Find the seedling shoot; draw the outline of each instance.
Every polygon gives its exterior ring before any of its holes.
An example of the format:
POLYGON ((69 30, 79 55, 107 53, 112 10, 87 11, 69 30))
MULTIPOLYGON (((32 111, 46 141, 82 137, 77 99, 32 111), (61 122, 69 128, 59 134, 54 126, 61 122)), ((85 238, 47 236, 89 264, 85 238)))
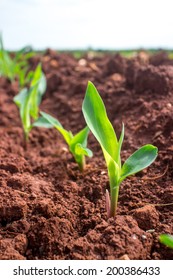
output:
POLYGON ((14 97, 14 101, 17 106, 18 106, 20 114, 20 116, 23 128, 24 135, 24 139, 25 147, 28 140, 29 134, 34 125, 34 121, 33 123, 32 120, 35 121, 38 119, 39 113, 39 106, 41 102, 42 97, 45 92, 46 88, 46 81, 44 73, 42 71, 40 63, 33 74, 29 89, 27 88, 23 88, 19 93, 19 94, 14 97))
POLYGON ((106 194, 106 205, 108 217, 115 217, 117 209, 119 190, 120 185, 127 177, 132 175, 142 170, 150 165, 156 159, 158 152, 158 148, 150 144, 145 145, 140 148, 129 157, 122 166, 121 159, 121 149, 124 137, 124 125, 122 125, 122 129, 121 134, 119 140, 118 140, 115 132, 111 123, 108 118, 106 110, 103 102, 97 90, 94 85, 89 81, 88 84, 85 97, 83 102, 82 109, 85 120, 89 128, 101 146, 106 163, 107 166, 110 185, 110 195, 107 189, 106 194))

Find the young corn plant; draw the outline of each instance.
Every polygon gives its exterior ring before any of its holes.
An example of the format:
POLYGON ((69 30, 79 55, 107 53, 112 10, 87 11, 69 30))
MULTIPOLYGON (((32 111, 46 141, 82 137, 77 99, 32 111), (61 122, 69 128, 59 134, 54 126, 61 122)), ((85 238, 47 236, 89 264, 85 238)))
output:
POLYGON ((44 73, 43 73, 41 68, 41 64, 38 64, 38 65, 34 72, 32 76, 32 79, 30 83, 30 87, 28 88, 23 88, 19 93, 19 94, 14 97, 14 101, 17 106, 18 106, 20 114, 20 116, 23 128, 24 136, 24 140, 25 148, 29 137, 29 133, 33 127, 34 126, 34 122, 38 119, 39 115, 39 106, 41 102, 43 94, 45 93, 46 87, 46 79, 44 73))
POLYGON ((106 163, 107 166, 110 185, 110 195, 107 189, 106 192, 106 205, 108 217, 115 217, 117 209, 118 198, 119 194, 119 189, 120 185, 127 177, 136 173, 142 170, 150 165, 157 157, 158 149, 154 146, 150 144, 141 147, 126 160, 122 166, 121 162, 121 158, 120 154, 123 141, 124 137, 124 124, 122 127, 122 131, 119 140, 118 140, 115 132, 112 125, 107 116, 106 110, 103 102, 97 90, 94 85, 89 81, 88 84, 85 97, 83 102, 82 109, 85 120, 89 128, 101 146, 106 163))
POLYGON ((72 154, 73 155, 75 160, 78 165, 80 170, 83 171, 85 168, 85 156, 92 157, 92 152, 91 150, 87 148, 87 140, 89 132, 89 128, 87 127, 86 127, 80 131, 80 132, 75 135, 73 135, 71 131, 66 131, 68 130, 64 129, 60 122, 56 119, 48 114, 43 112, 40 112, 41 116, 38 120, 39 121, 35 122, 34 126, 49 128, 53 127, 57 129, 61 134, 66 142, 69 148, 69 150, 72 154))
POLYGON ((173 235, 167 234, 161 234, 159 237, 159 241, 163 244, 172 249, 173 249, 173 235))

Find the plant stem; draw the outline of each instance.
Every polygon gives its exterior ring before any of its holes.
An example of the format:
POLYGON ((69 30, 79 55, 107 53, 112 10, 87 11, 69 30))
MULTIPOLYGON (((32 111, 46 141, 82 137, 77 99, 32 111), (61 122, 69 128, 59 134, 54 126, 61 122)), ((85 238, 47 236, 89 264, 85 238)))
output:
POLYGON ((110 181, 110 217, 115 217, 117 208, 118 201, 119 191, 119 185, 116 184, 115 180, 111 178, 110 181))
POLYGON ((106 207, 108 219, 110 216, 110 199, 109 192, 106 188, 106 207))
POLYGON ((29 132, 25 131, 24 132, 24 149, 27 150, 27 145, 29 137, 29 132))
POLYGON ((84 154, 83 156, 82 154, 81 159, 78 163, 80 171, 83 172, 85 170, 86 162, 84 154))

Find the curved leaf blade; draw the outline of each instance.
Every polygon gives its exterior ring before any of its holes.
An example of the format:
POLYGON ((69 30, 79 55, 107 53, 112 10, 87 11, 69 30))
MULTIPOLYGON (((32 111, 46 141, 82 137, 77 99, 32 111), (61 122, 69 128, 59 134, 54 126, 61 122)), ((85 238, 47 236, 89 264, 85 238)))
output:
POLYGON ((123 142, 124 138, 124 122, 122 125, 122 129, 120 137, 118 143, 118 163, 120 170, 121 168, 121 155, 120 155, 123 142))
POLYGON ((82 146, 82 144, 78 143, 77 143, 75 147, 75 154, 78 156, 82 155, 90 157, 94 156, 93 155, 93 154, 91 150, 87 148, 82 146))
POLYGON ((44 118, 60 132, 64 138, 68 145, 70 145, 71 141, 73 137, 72 133, 67 131, 68 130, 65 130, 59 121, 50 115, 46 113, 42 112, 40 112, 41 116, 44 118))
POLYGON ((42 117, 46 119, 50 124, 52 124, 53 127, 63 128, 63 127, 59 121, 50 115, 42 111, 40 113, 42 117))
POLYGON ((31 87, 32 87, 38 84, 38 82, 40 79, 42 74, 41 63, 39 63, 36 68, 33 75, 31 83, 31 87))
POLYGON ((14 100, 15 104, 19 107, 20 117, 22 121, 22 123, 24 130, 26 133, 30 131, 31 127, 30 113, 30 94, 28 89, 26 88, 25 88, 21 90, 18 95, 15 96, 13 100, 14 100))
POLYGON ((32 125, 34 127, 51 128, 55 127, 43 117, 39 117, 32 125))
POLYGON ((41 75, 38 85, 38 89, 39 93, 37 103, 38 101, 38 106, 41 102, 41 99, 43 94, 45 93, 47 84, 45 75, 42 71, 41 75))
POLYGON ((39 63, 33 74, 33 77, 32 77, 30 89, 31 89, 30 95, 31 104, 30 113, 32 117, 36 120, 38 117, 39 108, 38 107, 41 102, 42 97, 46 90, 46 79, 44 73, 43 73, 41 68, 41 64, 39 63))
POLYGON ((18 107, 20 108, 26 101, 27 98, 28 100, 29 93, 28 95, 28 90, 27 88, 23 88, 13 99, 13 100, 18 107))
POLYGON ((83 102, 82 109, 85 120, 88 126, 100 144, 110 155, 117 163, 118 157, 118 152, 117 154, 118 147, 118 143, 116 135, 112 125, 109 120, 106 111, 104 104, 97 90, 94 85, 90 82, 88 82, 88 84, 85 97, 83 102))
POLYGON ((138 172, 149 166, 156 158, 158 153, 158 148, 150 144, 147 145, 145 145, 140 148, 129 157, 125 162, 122 167, 121 173, 120 182, 124 180, 125 178, 138 172))
POLYGON ((87 140, 89 132, 89 128, 86 126, 85 128, 80 131, 80 132, 75 135, 74 136, 71 141, 70 146, 71 151, 74 152, 75 150, 75 148, 76 144, 80 143, 83 147, 87 147, 87 140))

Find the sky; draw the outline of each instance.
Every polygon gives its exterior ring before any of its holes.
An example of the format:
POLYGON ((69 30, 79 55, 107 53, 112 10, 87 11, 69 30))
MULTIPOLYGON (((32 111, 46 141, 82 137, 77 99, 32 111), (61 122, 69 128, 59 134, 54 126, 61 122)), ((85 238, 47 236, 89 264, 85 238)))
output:
POLYGON ((14 50, 19 49, 27 45, 31 45, 34 49, 44 49, 48 47, 55 49, 84 49, 88 48, 99 49, 123 49, 146 48, 173 48, 173 0, 79 0, 0 0, 0 31, 3 35, 4 44, 6 49, 14 50))

